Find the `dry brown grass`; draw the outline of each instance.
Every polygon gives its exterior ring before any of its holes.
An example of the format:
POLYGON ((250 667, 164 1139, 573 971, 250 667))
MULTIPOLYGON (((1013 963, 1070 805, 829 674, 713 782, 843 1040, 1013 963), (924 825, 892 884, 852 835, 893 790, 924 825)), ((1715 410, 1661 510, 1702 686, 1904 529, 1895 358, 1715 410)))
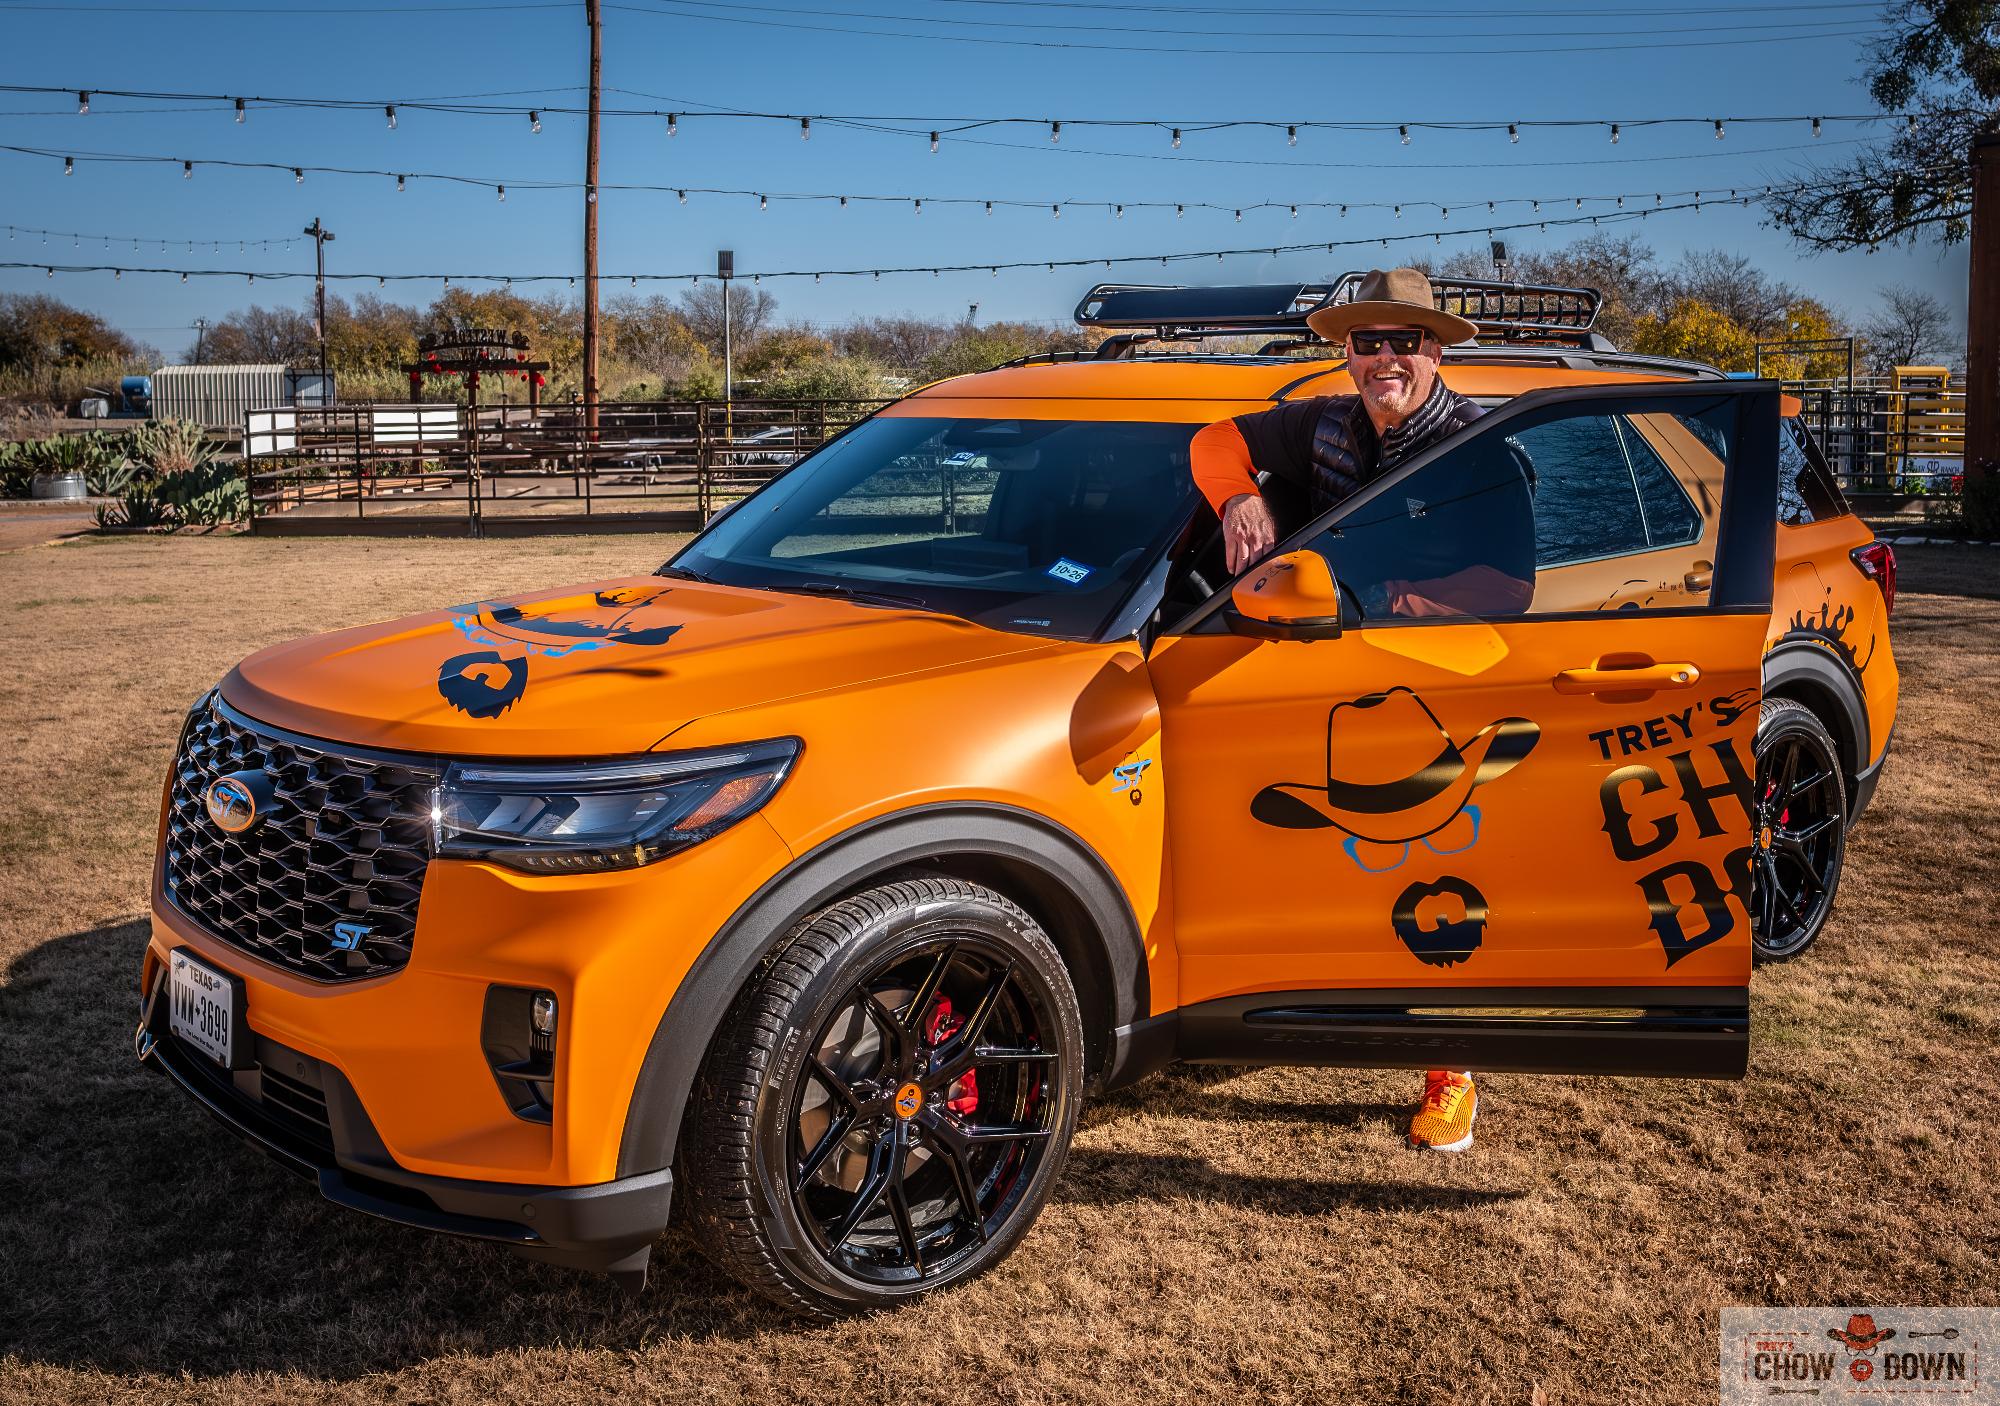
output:
POLYGON ((1987 920, 2000 894, 1994 699, 2000 696, 2000 552, 1911 549, 1894 631, 1906 691, 1896 756, 1852 853, 1834 928, 1807 959, 1757 975, 1752 1077, 1730 1084, 1490 1077, 1473 1152, 1419 1161, 1397 1139, 1417 1075, 1274 1070, 1174 1072, 1088 1109, 1070 1169, 1035 1235, 997 1274, 891 1317, 801 1328, 734 1288, 670 1233, 649 1292, 628 1304, 606 1283, 340 1212, 221 1131, 128 1053, 157 797, 179 713, 237 657, 264 642, 427 606, 649 567, 666 547, 652 539, 604 538, 528 543, 81 540, 0 554, 0 864, 0 1392, 5 1401, 564 1402, 613 1397, 714 1401, 1530 1401, 1700 1401, 1715 1396, 1717 1307, 1735 1304, 1995 1304, 2000 1105, 1994 1084, 2000 977, 1987 920))

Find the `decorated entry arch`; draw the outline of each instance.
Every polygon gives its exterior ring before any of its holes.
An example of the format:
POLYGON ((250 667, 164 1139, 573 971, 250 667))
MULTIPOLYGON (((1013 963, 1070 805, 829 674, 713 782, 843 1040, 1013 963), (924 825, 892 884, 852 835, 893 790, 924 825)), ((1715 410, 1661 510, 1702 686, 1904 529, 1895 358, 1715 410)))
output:
POLYGON ((416 360, 402 367, 410 381, 412 401, 421 401, 425 376, 463 376, 471 410, 477 411, 482 378, 517 377, 527 385, 529 406, 537 407, 550 362, 530 360, 528 339, 524 333, 482 328, 455 328, 419 337, 416 360))

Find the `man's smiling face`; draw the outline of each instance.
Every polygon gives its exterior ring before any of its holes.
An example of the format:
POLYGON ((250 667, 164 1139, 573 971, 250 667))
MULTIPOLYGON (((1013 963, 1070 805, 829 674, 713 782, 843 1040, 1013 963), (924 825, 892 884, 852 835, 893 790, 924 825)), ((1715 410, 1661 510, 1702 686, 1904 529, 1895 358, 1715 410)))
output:
POLYGON ((1379 431, 1398 426, 1426 401, 1436 379, 1442 349, 1436 340, 1419 328, 1389 325, 1375 325, 1352 329, 1347 337, 1348 371, 1379 431), (1385 340, 1373 354, 1365 354, 1356 344, 1356 336, 1384 333, 1416 333, 1423 339, 1414 351, 1401 354, 1385 340))

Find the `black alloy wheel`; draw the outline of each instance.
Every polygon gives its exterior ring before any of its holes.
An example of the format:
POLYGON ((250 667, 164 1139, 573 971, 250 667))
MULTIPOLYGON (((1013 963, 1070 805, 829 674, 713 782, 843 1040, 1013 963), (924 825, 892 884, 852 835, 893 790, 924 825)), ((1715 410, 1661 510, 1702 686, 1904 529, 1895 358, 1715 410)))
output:
POLYGON ((1815 714, 1799 702, 1782 698, 1763 701, 1756 746, 1757 770, 1752 859, 1752 952, 1758 962, 1785 960, 1801 954, 1818 938, 1831 912, 1843 864, 1848 815, 1845 785, 1834 740, 1815 714))
POLYGON ((739 999, 706 1063, 689 1115, 683 1181, 695 1233, 712 1255, 746 1284, 795 1309, 821 1316, 885 1307, 986 1270, 1010 1252, 1031 1225, 1062 1165, 1080 1101, 1083 1044, 1075 997, 1061 958, 1030 916, 997 893, 957 880, 921 879, 887 884, 834 905, 816 916, 739 999))

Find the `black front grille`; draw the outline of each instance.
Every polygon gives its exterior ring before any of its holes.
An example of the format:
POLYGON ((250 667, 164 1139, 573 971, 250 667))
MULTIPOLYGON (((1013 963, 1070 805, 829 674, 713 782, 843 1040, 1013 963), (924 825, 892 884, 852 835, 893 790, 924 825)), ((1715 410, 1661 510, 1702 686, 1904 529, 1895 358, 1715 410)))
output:
POLYGON ((377 976, 398 970, 409 960, 424 873, 430 854, 430 812, 441 769, 421 759, 345 750, 255 725, 212 697, 191 715, 176 758, 166 839, 165 886, 169 901, 212 935, 264 960, 317 980, 330 981, 377 976), (275 790, 277 803, 246 832, 227 834, 206 814, 205 793, 215 779, 235 773, 261 771, 275 790))

